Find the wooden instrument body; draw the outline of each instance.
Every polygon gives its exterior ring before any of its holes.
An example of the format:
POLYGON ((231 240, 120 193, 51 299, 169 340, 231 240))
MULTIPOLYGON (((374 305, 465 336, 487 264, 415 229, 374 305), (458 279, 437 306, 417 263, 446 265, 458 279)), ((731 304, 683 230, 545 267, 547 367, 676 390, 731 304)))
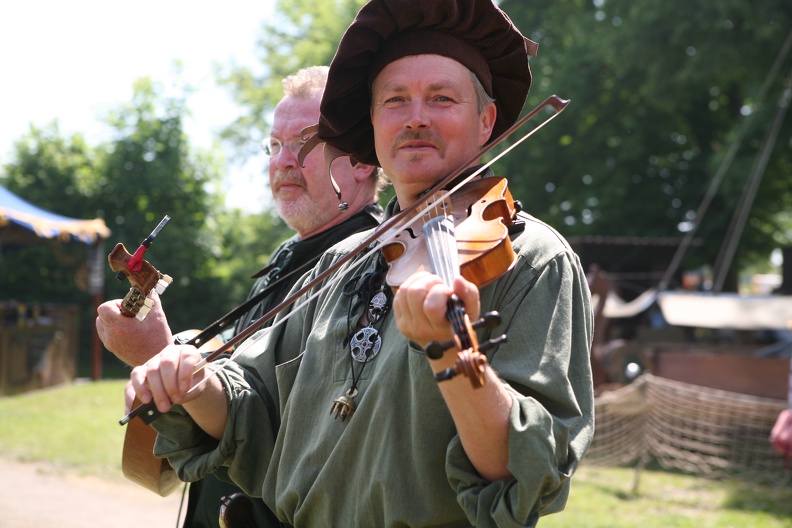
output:
MULTIPOLYGON (((485 286, 510 270, 516 261, 508 234, 508 229, 516 214, 516 208, 505 178, 491 177, 473 181, 454 194, 451 206, 455 224, 455 234, 461 275, 481 288, 485 286)), ((420 225, 403 230, 381 249, 390 266, 387 277, 387 284, 394 289, 416 271, 433 271, 427 246, 415 232, 420 232, 420 225)), ((426 207, 414 213, 419 215, 436 204, 429 200, 426 207)))
MULTIPOLYGON (((154 457, 153 450, 157 432, 142 420, 132 420, 127 426, 122 455, 122 471, 126 478, 164 497, 176 489, 181 482, 167 460, 154 457)), ((153 303, 147 296, 153 290, 161 295, 172 281, 171 277, 160 272, 147 261, 143 259, 130 263, 133 257, 122 243, 118 243, 107 257, 111 270, 117 273, 120 280, 128 279, 131 286, 129 291, 122 300, 120 308, 122 314, 128 317, 134 317, 142 321, 148 314, 153 303)))
MULTIPOLYGON (((136 419, 129 422, 126 427, 122 458, 122 471, 126 478, 163 497, 167 496, 175 490, 181 482, 167 460, 154 456, 153 449, 157 435, 155 430, 141 419, 136 419)), ((139 400, 135 399, 135 405, 140 405, 139 400)))
MULTIPOLYGON (((411 218, 421 214, 423 222, 403 230, 381 249, 390 266, 385 281, 394 291, 413 273, 424 270, 436 273, 450 287, 455 276, 460 275, 480 288, 485 286, 507 273, 514 265, 517 258, 512 248, 509 232, 516 221, 517 205, 512 198, 505 178, 488 177, 470 182, 457 191, 451 200, 441 191, 430 196, 411 218)), ((477 327, 488 325, 497 314, 473 323, 469 318, 461 301, 453 294, 448 302, 446 316, 452 325, 455 340, 445 343, 431 343, 427 345, 427 355, 435 360, 441 357, 444 350, 456 346, 457 360, 454 366, 434 376, 439 381, 445 381, 460 374, 468 378, 473 388, 483 387, 487 358, 481 351, 506 340, 504 335, 480 347, 475 331, 477 327)))
MULTIPOLYGON (((162 459, 154 456, 153 450, 157 435, 156 431, 142 419, 133 419, 127 425, 122 457, 122 469, 124 476, 130 480, 159 495, 165 497, 174 491, 181 483, 175 472, 166 459, 162 459)), ((224 344, 219 339, 213 338, 205 343, 199 350, 205 352, 213 351, 224 344)), ((179 333, 176 337, 189 340, 197 335, 200 331, 191 329, 179 333)), ((137 398, 134 403, 135 407, 141 404, 137 398)))

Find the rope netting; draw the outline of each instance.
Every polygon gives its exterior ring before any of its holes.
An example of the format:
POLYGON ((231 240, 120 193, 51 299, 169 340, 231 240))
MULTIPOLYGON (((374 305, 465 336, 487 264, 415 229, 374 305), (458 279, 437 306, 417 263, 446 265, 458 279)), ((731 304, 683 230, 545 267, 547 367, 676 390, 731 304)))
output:
POLYGON ((644 374, 629 385, 597 396, 595 407, 596 429, 593 442, 585 458, 584 464, 603 466, 622 466, 654 460, 663 468, 711 478, 737 478, 775 485, 792 482, 792 468, 785 469, 783 457, 771 447, 768 437, 778 415, 787 405, 785 401, 758 397, 708 388, 644 374))

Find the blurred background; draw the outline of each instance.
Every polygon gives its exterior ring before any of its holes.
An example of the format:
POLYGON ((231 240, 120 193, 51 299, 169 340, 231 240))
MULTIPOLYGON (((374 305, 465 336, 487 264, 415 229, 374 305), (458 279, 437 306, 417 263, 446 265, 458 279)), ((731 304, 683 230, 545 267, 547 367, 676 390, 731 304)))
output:
MULTIPOLYGON (((764 442, 775 414, 786 405, 792 308, 792 121, 787 114, 792 80, 792 6, 788 1, 689 0, 505 0, 498 2, 524 34, 539 43, 539 54, 530 60, 534 77, 526 111, 553 94, 572 101, 557 119, 494 166, 524 210, 557 228, 572 243, 587 270, 599 312, 593 363, 600 402, 598 424, 616 420, 613 436, 596 438, 591 462, 626 464, 654 458, 677 470, 721 474, 701 464, 726 464, 728 471, 782 466, 764 442), (678 426, 683 432, 702 408, 663 418, 651 413, 665 405, 652 397, 681 393, 680 402, 704 401, 720 414, 729 400, 706 391, 728 391, 750 400, 739 427, 750 429, 736 449, 710 439, 676 458, 648 438, 678 426), (745 454, 750 444, 751 460, 725 462, 725 449, 745 454), (641 436, 625 440, 626 431, 641 431, 641 436), (744 425, 759 413, 764 417, 756 424, 744 425), (642 448, 630 452, 619 441, 642 448)), ((93 331, 96 304, 125 294, 130 284, 118 281, 107 265, 107 254, 118 241, 133 251, 165 215, 172 217, 146 256, 153 266, 175 279, 162 298, 173 330, 205 327, 244 300, 253 274, 289 232, 269 204, 265 158, 258 152, 285 75, 307 65, 329 64, 341 34, 364 2, 357 0, 228 1, 220 5, 142 0, 133 6, 86 0, 75 2, 34 1, 0 6, 0 70, 0 183, 7 203, 0 203, 0 376, 3 395, 76 380, 124 378, 128 370, 98 343, 93 331)), ((735 430, 719 431, 716 437, 735 438, 735 430)))

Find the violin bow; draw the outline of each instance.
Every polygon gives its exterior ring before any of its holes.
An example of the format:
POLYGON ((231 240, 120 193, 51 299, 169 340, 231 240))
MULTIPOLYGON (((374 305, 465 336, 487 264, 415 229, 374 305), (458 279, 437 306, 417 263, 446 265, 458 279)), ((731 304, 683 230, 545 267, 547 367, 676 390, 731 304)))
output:
MULTIPOLYGON (((445 198, 482 173, 492 165, 542 128, 564 110, 570 101, 551 95, 504 132, 427 191, 426 196, 441 194, 439 199, 445 198), (465 170, 474 165, 495 147, 546 108, 551 108, 555 111, 504 150, 470 174, 460 179, 452 189, 441 191, 444 187, 459 177, 465 170)), ((356 248, 342 257, 268 312, 255 321, 216 350, 205 357, 194 367, 194 372, 198 372, 208 364, 227 352, 250 336, 263 325, 307 293, 348 262, 360 254, 373 243, 387 241, 421 218, 419 214, 410 219, 408 215, 424 204, 424 200, 416 200, 397 214, 386 220, 356 248)), ((137 406, 119 421, 119 425, 124 425, 139 415, 145 423, 150 424, 161 414, 153 401, 137 406)), ((284 321, 293 314, 289 314, 280 321, 284 321)), ((372 248, 367 255, 377 250, 372 248)), ((316 292, 309 300, 320 293, 316 292)))

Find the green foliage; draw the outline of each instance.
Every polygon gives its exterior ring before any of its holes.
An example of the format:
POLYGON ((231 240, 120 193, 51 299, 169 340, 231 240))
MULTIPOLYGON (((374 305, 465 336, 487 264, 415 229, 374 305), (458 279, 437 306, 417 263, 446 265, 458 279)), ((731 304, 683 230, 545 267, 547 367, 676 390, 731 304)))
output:
MULTIPOLYGON (((163 297, 163 305, 176 308, 168 310, 169 320, 174 329, 204 326, 217 317, 217 306, 227 306, 229 300, 222 286, 215 282, 213 268, 217 258, 218 235, 207 228, 207 220, 221 209, 221 197, 215 190, 219 183, 222 160, 215 153, 193 153, 183 131, 184 99, 163 96, 160 88, 146 78, 136 84, 132 104, 113 115, 110 120, 117 132, 117 138, 104 148, 102 160, 103 174, 98 184, 99 194, 103 197, 101 214, 113 233, 113 243, 121 241, 132 253, 164 216, 169 215, 171 220, 154 241, 146 257, 157 269, 173 277, 174 281, 163 297)), ((122 296, 128 290, 128 284, 120 287, 107 267, 108 294, 122 296)))
MULTIPOLYGON (((136 84, 133 101, 110 116, 109 121, 115 131, 114 140, 96 147, 89 147, 79 135, 68 138, 61 137, 56 124, 41 130, 32 128, 29 134, 16 143, 12 161, 4 167, 0 183, 38 206, 59 214, 76 218, 103 218, 112 232, 106 253, 119 241, 132 253, 166 214, 171 216, 171 221, 160 234, 145 257, 159 270, 174 277, 174 281, 163 298, 174 330, 204 327, 232 308, 236 300, 215 275, 222 244, 221 234, 209 229, 208 219, 220 215, 222 197, 218 192, 222 160, 216 153, 191 151, 181 123, 186 110, 183 96, 165 97, 160 86, 144 78, 136 84)), ((95 315, 94 300, 86 292, 86 246, 49 242, 12 251, 4 250, 0 265, 0 288, 4 300, 13 299, 29 303, 73 303, 80 308, 80 354, 88 352, 95 315)), ((128 282, 120 283, 105 264, 105 298, 122 298, 130 288, 128 282)))
MULTIPOLYGON (((712 264, 769 130, 784 83, 792 65, 792 56, 787 56, 776 79, 760 102, 760 90, 792 26, 792 11, 787 2, 771 1, 759 5, 743 0, 697 3, 675 0, 663 3, 628 0, 525 2, 505 0, 500 5, 526 34, 540 43, 539 55, 531 60, 534 80, 528 106, 533 106, 554 92, 572 102, 558 119, 498 166, 500 173, 510 176, 511 192, 522 201, 528 211, 560 228, 566 236, 591 234, 606 235, 681 236, 679 226, 697 220, 702 222, 697 234, 706 241, 689 265, 712 264), (694 215, 749 111, 754 115, 742 145, 704 219, 696 219, 694 215)), ((789 222, 779 214, 792 206, 792 196, 788 192, 792 154, 792 121, 786 119, 768 165, 738 252, 738 266, 756 259, 766 259, 777 244, 790 244, 789 222)))
MULTIPOLYGON (((98 176, 95 151, 87 145, 80 135, 62 138, 56 122, 42 129, 31 128, 28 135, 18 140, 14 147, 14 161, 6 166, 0 179, 0 184, 29 202, 64 216, 78 218, 94 218, 98 214, 97 198, 91 195, 98 176)), ((85 300, 86 246, 75 244, 63 244, 55 239, 42 244, 21 249, 4 248, 0 260, 0 290, 3 294, 3 300, 15 300, 28 303, 40 303, 45 302, 78 303, 85 300)))
MULTIPOLYGON (((35 129, 17 142, 13 158, 0 175, 0 184, 46 210, 76 218, 102 218, 113 233, 102 251, 105 255, 120 241, 132 254, 165 215, 172 217, 144 256, 151 264, 174 279, 162 298, 173 331, 206 327, 244 300, 253 282, 247 278, 263 267, 274 248, 293 232, 275 215, 268 212, 253 215, 237 210, 225 210, 219 190, 223 159, 215 152, 192 149, 183 129, 188 87, 181 87, 177 96, 166 96, 162 86, 146 78, 136 82, 132 102, 118 107, 107 119, 115 132, 112 140, 99 146, 89 147, 80 135, 62 138, 56 123, 42 130, 35 129)), ((5 247, 0 262, 0 288, 4 299, 31 303, 72 303, 80 307, 80 355, 87 355, 95 316, 94 300, 87 293, 86 246, 51 241, 10 251, 5 247)), ((130 288, 126 279, 122 284, 104 263, 105 287, 103 299, 122 298, 130 288)), ((114 373, 117 361, 107 353, 106 372, 114 373)))
MULTIPOLYGON (((251 276, 265 266, 271 254, 279 244, 294 233, 275 212, 266 211, 255 214, 249 214, 237 209, 233 209, 209 220, 208 229, 217 234, 220 243, 216 250, 218 256, 214 263, 213 273, 219 284, 223 284, 228 296, 236 301, 232 305, 240 304, 246 298, 253 283, 251 276)), ((217 312, 217 319, 223 314, 217 312)))
POLYGON ((316 65, 329 65, 341 36, 366 0, 331 0, 320 2, 308 0, 277 0, 275 8, 276 16, 263 24, 258 44, 261 61, 261 72, 255 72, 251 68, 234 65, 218 72, 219 82, 230 90, 236 102, 245 110, 245 114, 236 119, 222 134, 223 138, 235 144, 243 154, 250 155, 266 135, 270 126, 269 115, 282 95, 281 79, 301 68, 316 65))
MULTIPOLYGON (((780 64, 776 80, 762 92, 762 86, 792 26, 792 10, 786 1, 774 0, 757 5, 747 0, 695 3, 677 0, 662 3, 630 0, 567 0, 530 2, 503 0, 498 3, 525 34, 540 43, 539 55, 531 59, 534 82, 527 106, 532 107, 553 93, 572 100, 566 111, 548 127, 496 165, 497 172, 509 177, 512 194, 522 201, 527 211, 559 228, 566 236, 595 235, 681 236, 695 221, 705 245, 691 254, 687 267, 713 264, 768 132, 792 62, 790 55, 780 64), (750 125, 715 197, 703 218, 695 218, 707 189, 746 120, 750 125)), ((239 144, 254 145, 267 132, 267 118, 281 94, 280 78, 303 66, 329 62, 340 37, 363 1, 341 0, 320 3, 301 1, 277 3, 277 16, 263 26, 260 40, 261 72, 233 66, 220 75, 246 113, 224 132, 239 144)), ((738 250, 735 268, 766 258, 774 247, 790 244, 791 221, 784 214, 792 205, 792 194, 787 192, 792 163, 792 120, 787 118, 774 148, 738 250)))

